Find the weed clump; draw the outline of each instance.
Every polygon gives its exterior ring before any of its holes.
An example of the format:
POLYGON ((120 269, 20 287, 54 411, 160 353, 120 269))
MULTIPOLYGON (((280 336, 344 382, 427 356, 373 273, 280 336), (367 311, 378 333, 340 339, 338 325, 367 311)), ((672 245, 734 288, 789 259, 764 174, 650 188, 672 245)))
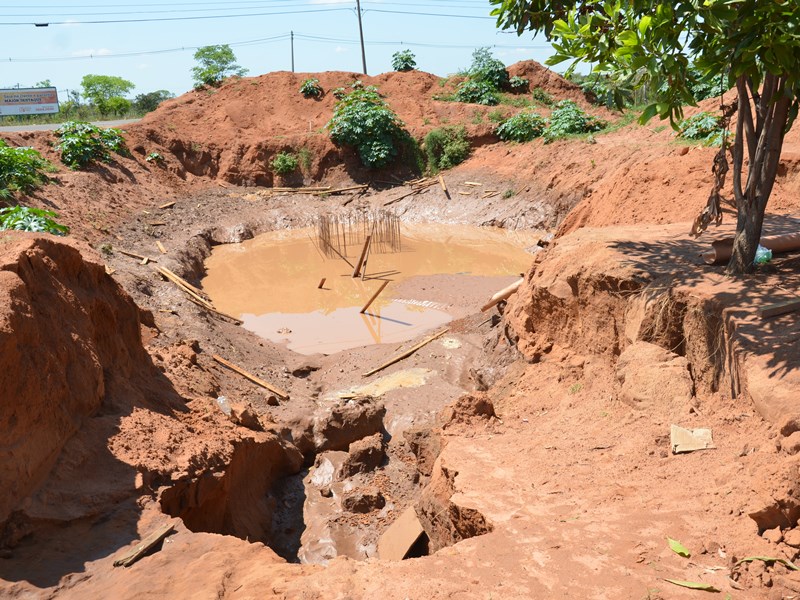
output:
POLYGON ((287 152, 278 152, 270 163, 272 170, 279 175, 287 175, 297 170, 299 163, 297 156, 295 154, 287 152))
POLYGON ((317 99, 322 97, 324 92, 317 78, 309 78, 303 82, 300 88, 300 93, 306 98, 312 98, 317 99))
POLYGON ((501 140, 505 141, 526 142, 542 136, 547 128, 547 121, 535 112, 521 112, 507 119, 500 124, 496 131, 501 140))
POLYGON ((551 114, 549 124, 543 135, 547 143, 567 135, 597 132, 606 126, 605 122, 584 112, 573 100, 562 100, 556 104, 551 114))
POLYGON ((427 160, 428 170, 433 173, 451 168, 466 160, 470 153, 470 147, 465 128, 461 126, 446 126, 431 130, 424 139, 424 147, 427 160))
POLYGON ((335 104, 333 117, 326 126, 334 143, 350 145, 356 148, 363 165, 369 168, 379 168, 388 165, 398 155, 400 146, 408 140, 409 136, 397 115, 384 101, 374 86, 353 85, 352 91, 335 104))
POLYGON ((0 199, 9 199, 16 193, 28 194, 43 185, 50 181, 45 173, 56 171, 55 167, 48 161, 42 157, 40 153, 31 147, 9 147, 4 140, 0 139, 0 199))
POLYGON ((61 141, 54 147, 61 152, 61 159, 63 163, 72 169, 81 169, 99 161, 108 162, 112 160, 112 152, 125 156, 130 155, 125 143, 122 130, 112 128, 104 129, 88 123, 71 121, 65 123, 54 132, 61 141))

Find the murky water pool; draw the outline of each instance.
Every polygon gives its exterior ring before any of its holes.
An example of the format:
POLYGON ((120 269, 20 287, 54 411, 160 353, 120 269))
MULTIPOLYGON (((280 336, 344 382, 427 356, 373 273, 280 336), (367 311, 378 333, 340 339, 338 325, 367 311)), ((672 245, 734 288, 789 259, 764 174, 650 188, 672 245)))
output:
MULTIPOLYGON (((504 230, 463 226, 436 225, 402 225, 402 251, 389 254, 370 254, 363 278, 352 278, 353 269, 340 258, 327 258, 318 250, 313 229, 269 232, 242 243, 215 247, 206 263, 207 275, 201 284, 219 310, 243 319, 246 328, 274 342, 287 344, 290 349, 305 354, 322 353, 329 354, 344 349, 376 343, 395 343, 407 340, 451 320, 446 306, 424 299, 393 298, 393 289, 399 282, 419 275, 452 274, 491 276, 516 275, 530 267, 531 257, 523 248, 532 245, 538 237, 532 232, 508 232, 504 230), (363 315, 359 312, 386 279, 391 281, 363 315)), ((361 248, 353 247, 347 258, 355 263, 361 248)))

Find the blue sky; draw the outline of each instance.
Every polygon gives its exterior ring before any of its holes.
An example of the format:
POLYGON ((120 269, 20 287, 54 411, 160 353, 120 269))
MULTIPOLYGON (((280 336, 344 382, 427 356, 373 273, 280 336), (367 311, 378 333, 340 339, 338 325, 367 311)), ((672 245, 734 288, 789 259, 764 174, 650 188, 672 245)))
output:
MULTIPOLYGON (((294 31, 295 71, 302 72, 337 70, 361 72, 361 61, 355 0, 176 0, 169 2, 149 0, 1 0, 0 5, 0 87, 29 86, 48 78, 65 99, 64 90, 79 89, 84 74, 120 75, 137 85, 131 96, 164 88, 178 95, 192 88, 191 67, 195 64, 193 56, 195 47, 230 43, 240 65, 248 69, 251 76, 291 68, 289 32, 294 31), (48 27, 36 27, 34 23, 49 23, 48 27)), ((469 65, 474 47, 491 46, 495 55, 507 64, 528 58, 543 62, 552 51, 545 41, 497 31, 488 0, 362 0, 363 21, 368 73, 372 75, 390 70, 391 54, 400 49, 410 48, 416 55, 419 69, 445 76, 469 65)))

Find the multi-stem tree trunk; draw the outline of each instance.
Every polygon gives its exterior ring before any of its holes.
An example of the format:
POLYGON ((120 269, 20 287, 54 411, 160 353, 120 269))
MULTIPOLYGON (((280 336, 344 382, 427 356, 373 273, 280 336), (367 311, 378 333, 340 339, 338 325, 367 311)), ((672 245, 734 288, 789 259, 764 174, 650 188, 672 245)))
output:
POLYGON ((760 240, 765 211, 776 177, 792 99, 785 92, 785 77, 766 74, 760 93, 755 87, 752 81, 743 76, 737 80, 738 102, 738 115, 735 141, 733 147, 733 187, 737 210, 737 229, 733 246, 733 253, 727 268, 728 274, 740 274, 753 270, 755 254, 760 240), (746 149, 748 161, 746 182, 742 180, 746 149))

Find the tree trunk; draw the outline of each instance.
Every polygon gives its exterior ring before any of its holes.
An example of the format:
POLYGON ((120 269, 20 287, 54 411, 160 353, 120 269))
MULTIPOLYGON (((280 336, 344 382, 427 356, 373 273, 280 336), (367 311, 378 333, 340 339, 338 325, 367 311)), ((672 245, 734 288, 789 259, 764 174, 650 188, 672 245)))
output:
POLYGON ((732 255, 726 269, 727 274, 736 275, 752 271, 756 252, 761 236, 764 214, 776 178, 785 132, 788 122, 791 99, 785 92, 785 77, 766 74, 760 94, 751 88, 751 83, 743 76, 737 80, 738 100, 739 104, 736 135, 733 147, 733 185, 737 211, 737 226, 732 255), (746 185, 742 181, 742 173, 746 148, 748 161, 746 185), (751 94, 754 103, 751 107, 751 94))

